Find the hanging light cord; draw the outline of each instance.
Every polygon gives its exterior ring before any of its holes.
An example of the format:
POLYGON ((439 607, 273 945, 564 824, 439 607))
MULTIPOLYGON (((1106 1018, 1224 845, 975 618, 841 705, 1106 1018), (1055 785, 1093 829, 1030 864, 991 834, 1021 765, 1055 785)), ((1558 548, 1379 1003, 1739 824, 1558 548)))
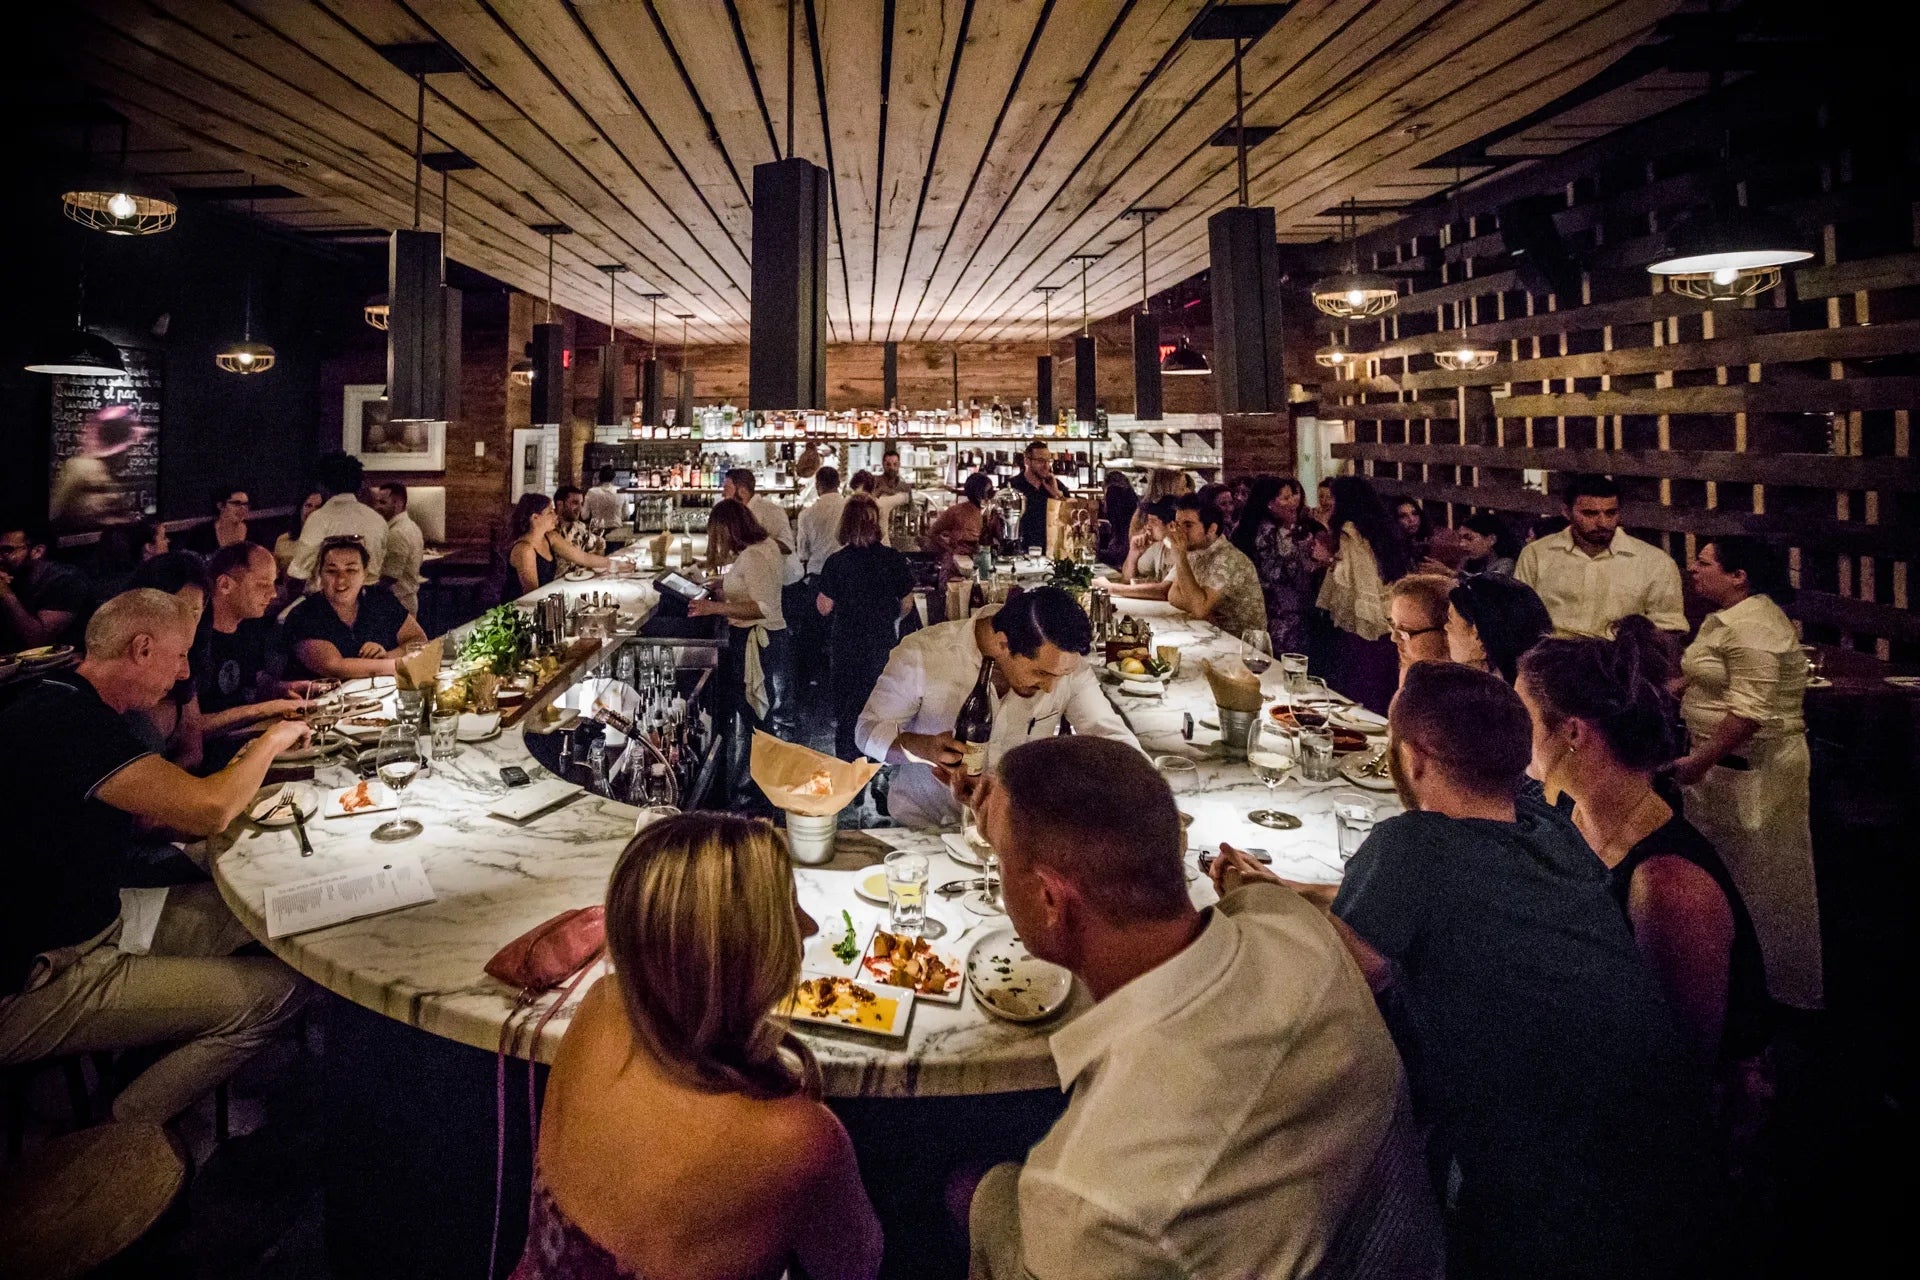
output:
POLYGON ((553 321, 553 285, 554 263, 554 233, 548 231, 547 238, 546 321, 550 325, 553 321))
POLYGON ((1087 292, 1087 257, 1081 257, 1080 262, 1081 269, 1082 299, 1082 328, 1083 336, 1088 336, 1089 330, 1087 292))
POLYGON ((425 94, 424 73, 416 73, 417 94, 414 193, 412 229, 418 232, 421 222, 424 137, 424 98, 425 94))
POLYGON ((1247 152, 1245 135, 1242 66, 1242 39, 1236 35, 1233 42, 1233 60, 1235 103, 1235 123, 1238 181, 1238 198, 1241 208, 1249 205, 1247 164, 1247 152))

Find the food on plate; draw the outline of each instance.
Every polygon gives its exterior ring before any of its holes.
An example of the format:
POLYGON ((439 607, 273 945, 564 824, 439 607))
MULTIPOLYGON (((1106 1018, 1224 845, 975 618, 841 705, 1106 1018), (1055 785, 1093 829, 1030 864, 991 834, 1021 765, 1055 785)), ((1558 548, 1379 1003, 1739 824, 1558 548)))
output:
POLYGON ((830 796, 833 791, 832 777, 828 770, 820 769, 813 773, 804 783, 790 789, 793 795, 816 798, 830 796))
MULTIPOLYGON (((1284 727, 1293 729, 1308 728, 1320 729, 1326 726, 1326 716, 1309 711, 1288 709, 1276 706, 1268 712, 1273 720, 1284 727)), ((1331 730, 1336 754, 1367 750, 1370 744, 1367 735, 1356 730, 1335 725, 1331 730)))
POLYGON ((1129 657, 1122 660, 1120 664, 1121 673, 1128 675, 1143 676, 1147 673, 1146 665, 1136 658, 1129 657))
POLYGON ((391 717, 372 715, 362 715, 348 718, 343 723, 348 727, 371 728, 384 728, 392 726, 396 721, 391 717))
POLYGON ((815 977, 799 982, 786 1010, 796 1015, 823 1020, 834 1020, 849 1026, 886 1032, 892 1025, 900 1003, 896 999, 886 998, 846 977, 815 977))
POLYGON ((864 967, 870 976, 886 985, 910 989, 922 994, 938 996, 957 989, 961 978, 960 972, 950 959, 939 955, 923 938, 893 934, 883 930, 876 930, 864 967))
POLYGON ((840 940, 834 943, 831 949, 834 955, 843 963, 851 964, 858 958, 859 950, 855 927, 849 912, 843 909, 842 915, 845 926, 845 934, 840 940))
POLYGON ((375 807, 377 803, 370 793, 371 780, 363 779, 342 794, 339 799, 339 805, 342 811, 349 814, 375 807))

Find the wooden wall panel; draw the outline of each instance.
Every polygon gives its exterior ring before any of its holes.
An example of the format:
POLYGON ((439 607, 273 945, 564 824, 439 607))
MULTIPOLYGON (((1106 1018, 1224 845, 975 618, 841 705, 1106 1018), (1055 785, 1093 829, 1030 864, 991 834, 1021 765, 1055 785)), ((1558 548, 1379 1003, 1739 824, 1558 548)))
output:
POLYGON ((1399 308, 1380 320, 1349 325, 1318 316, 1317 331, 1336 335, 1361 357, 1344 378, 1317 371, 1320 416, 1347 422, 1351 441, 1333 450, 1389 491, 1420 497, 1439 520, 1458 523, 1478 507, 1525 518, 1558 513, 1558 473, 1606 470, 1621 481, 1629 525, 1685 562, 1713 534, 1761 532, 1788 547, 1802 599, 1796 610, 1809 639, 1836 640, 1895 659, 1920 656, 1920 626, 1910 606, 1909 572, 1920 551, 1920 475, 1911 458, 1910 422, 1920 380, 1920 183, 1889 174, 1916 144, 1911 117, 1865 97, 1755 80, 1719 104, 1699 103, 1466 192, 1458 207, 1434 208, 1360 239, 1362 260, 1408 280, 1399 308), (1643 269, 1676 219, 1699 210, 1716 190, 1793 219, 1816 256, 1766 295, 1713 307, 1672 294, 1643 269), (1578 297, 1530 291, 1501 237, 1500 207, 1529 193, 1556 200, 1555 225, 1583 269, 1578 297), (1477 374, 1441 370, 1432 358, 1462 326, 1502 356, 1477 374), (1730 129, 1732 159, 1718 152, 1730 129))

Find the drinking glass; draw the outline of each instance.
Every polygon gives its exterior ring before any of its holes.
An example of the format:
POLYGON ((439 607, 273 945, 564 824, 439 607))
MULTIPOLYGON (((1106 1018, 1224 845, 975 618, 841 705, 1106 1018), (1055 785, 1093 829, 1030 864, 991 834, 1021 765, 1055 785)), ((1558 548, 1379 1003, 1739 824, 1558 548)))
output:
POLYGON ((460 712, 444 713, 435 712, 430 719, 431 744, 432 758, 437 761, 452 759, 459 754, 458 731, 461 716, 460 712))
POLYGON ((1337 833, 1339 859, 1344 866, 1365 841, 1375 825, 1377 813, 1374 802, 1364 794, 1352 791, 1342 791, 1332 797, 1337 833))
MULTIPOLYGON (((1272 795, 1295 766, 1300 752, 1297 736, 1292 730, 1265 717, 1257 717, 1249 733, 1247 758, 1256 775, 1272 795)), ((1250 812, 1247 819, 1257 825, 1278 830, 1297 830, 1302 824, 1297 816, 1284 811, 1268 808, 1250 812)))
POLYGON ((985 888, 967 893, 961 903, 968 911, 981 916, 996 916, 1006 914, 1001 896, 1001 884, 998 854, 978 824, 974 814, 970 809, 963 818, 963 840, 972 852, 979 856, 983 864, 982 876, 985 888))
POLYGON ((1280 662, 1286 688, 1289 693, 1297 694, 1304 691, 1308 672, 1308 656, 1300 653, 1286 653, 1281 655, 1280 662))
POLYGON ((312 735, 313 746, 325 752, 333 745, 329 735, 342 716, 345 701, 339 680, 309 680, 307 697, 303 710, 312 735))
POLYGON ((1272 645, 1270 635, 1263 629, 1251 629, 1242 633, 1243 649, 1242 657, 1247 669, 1257 675, 1263 674, 1272 664, 1272 645))
POLYGON ((1329 727, 1302 728, 1299 735, 1299 756, 1303 780, 1313 782, 1327 782, 1335 779, 1334 735, 1329 727))
POLYGON ((884 862, 891 928, 896 933, 923 937, 928 921, 926 908, 930 863, 926 854, 898 850, 887 856, 884 862))
POLYGON ((1198 766, 1193 760, 1177 755, 1163 755, 1154 758, 1153 763, 1175 797, 1194 792, 1198 786, 1198 766))
POLYGON ((422 824, 405 816, 405 792, 423 767, 418 744, 417 727, 413 725, 396 725, 383 732, 376 750, 376 761, 379 780, 394 794, 396 807, 393 818, 377 827, 371 834, 374 840, 390 842, 411 838, 423 830, 422 824))

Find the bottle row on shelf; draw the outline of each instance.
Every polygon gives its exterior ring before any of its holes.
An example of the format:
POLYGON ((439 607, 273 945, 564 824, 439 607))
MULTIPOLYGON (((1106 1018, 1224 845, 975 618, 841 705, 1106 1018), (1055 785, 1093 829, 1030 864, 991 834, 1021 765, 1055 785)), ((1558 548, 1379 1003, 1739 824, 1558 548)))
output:
POLYGON ((674 411, 668 410, 666 424, 643 424, 637 404, 631 426, 632 439, 643 440, 955 439, 991 438, 1108 439, 1108 416, 1102 409, 1092 421, 1079 420, 1064 408, 1053 420, 1039 420, 1029 400, 1017 408, 995 402, 984 405, 971 401, 962 406, 932 410, 753 410, 728 404, 694 407, 690 422, 673 421, 674 411))

